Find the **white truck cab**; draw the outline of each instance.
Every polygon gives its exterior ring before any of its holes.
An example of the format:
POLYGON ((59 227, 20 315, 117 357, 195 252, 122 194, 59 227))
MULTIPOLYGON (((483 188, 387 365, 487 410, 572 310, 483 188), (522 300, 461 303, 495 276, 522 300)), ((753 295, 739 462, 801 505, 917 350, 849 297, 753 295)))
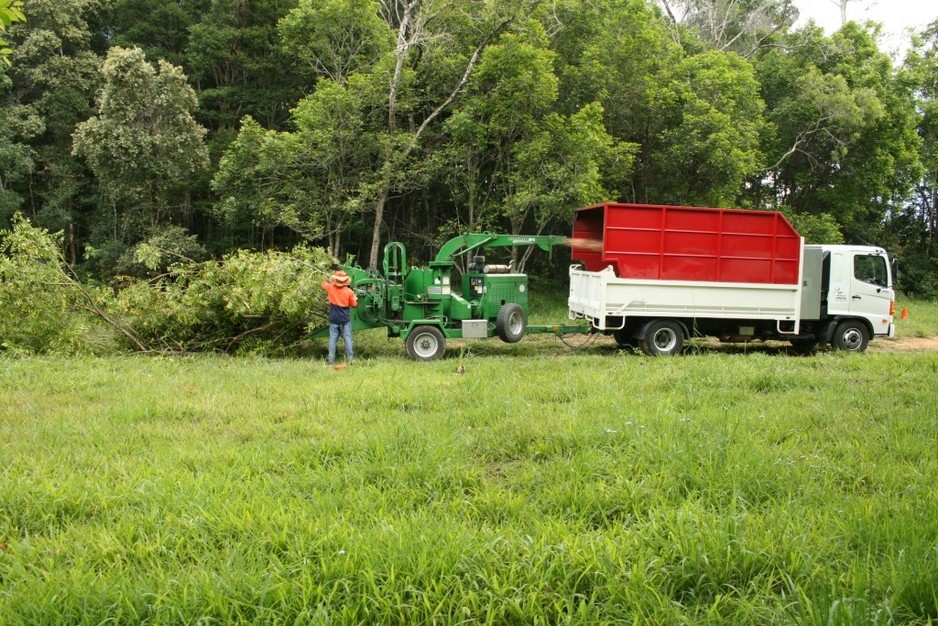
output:
POLYGON ((895 337, 895 328, 893 321, 895 293, 887 252, 880 247, 840 245, 806 245, 804 252, 804 292, 802 298, 802 320, 845 318, 859 318, 866 321, 871 335, 895 337))

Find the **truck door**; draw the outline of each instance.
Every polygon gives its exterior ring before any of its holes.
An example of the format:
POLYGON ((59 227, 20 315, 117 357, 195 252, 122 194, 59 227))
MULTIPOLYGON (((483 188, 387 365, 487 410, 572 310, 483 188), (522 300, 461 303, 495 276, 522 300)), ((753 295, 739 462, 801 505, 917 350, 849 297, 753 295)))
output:
POLYGON ((856 251, 852 255, 853 272, 850 281, 850 293, 849 310, 851 314, 868 319, 873 326, 874 334, 888 334, 890 323, 890 307, 894 297, 894 291, 891 284, 887 260, 883 254, 856 251))

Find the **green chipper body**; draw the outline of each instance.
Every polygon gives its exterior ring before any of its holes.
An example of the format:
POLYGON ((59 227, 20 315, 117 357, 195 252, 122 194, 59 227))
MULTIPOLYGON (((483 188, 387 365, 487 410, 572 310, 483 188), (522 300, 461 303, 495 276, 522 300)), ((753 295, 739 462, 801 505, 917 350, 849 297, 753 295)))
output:
MULTIPOLYGON (((509 344, 519 341, 528 329, 528 280, 526 274, 515 272, 511 265, 487 264, 483 253, 486 248, 536 246, 549 253, 555 245, 566 244, 566 236, 528 235, 464 234, 445 242, 434 260, 425 267, 406 267, 406 248, 400 242, 391 242, 384 248, 383 271, 367 270, 348 264, 341 267, 352 277, 351 286, 358 296, 358 307, 351 311, 352 330, 386 327, 389 337, 403 338, 409 356, 416 360, 433 360, 443 355, 447 339, 498 337, 509 344), (463 260, 466 271, 456 277, 457 260, 463 260)), ((313 337, 326 336, 328 329, 321 329, 313 337)))

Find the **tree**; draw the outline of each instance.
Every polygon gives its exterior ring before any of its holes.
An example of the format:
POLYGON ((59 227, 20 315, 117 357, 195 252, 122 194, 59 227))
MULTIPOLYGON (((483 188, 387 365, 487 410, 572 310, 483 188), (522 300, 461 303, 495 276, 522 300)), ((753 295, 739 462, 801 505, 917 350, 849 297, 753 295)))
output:
POLYGON ((199 17, 209 11, 211 0, 189 0, 178 2, 168 2, 164 0, 110 0, 107 24, 110 37, 110 44, 114 47, 141 48, 148 59, 162 59, 174 65, 184 66, 186 62, 186 49, 189 43, 190 31, 199 21, 199 17))
POLYGON ((838 7, 840 13, 841 21, 841 26, 845 25, 847 21, 847 6, 850 0, 828 0, 833 4, 838 7))
POLYGON ((321 76, 342 85, 355 73, 374 67, 378 62, 394 45, 392 33, 379 11, 380 5, 373 0, 300 0, 299 5, 281 20, 279 27, 284 43, 284 50, 305 66, 313 76, 321 76))
POLYGON ((447 172, 457 195, 457 206, 465 207, 464 224, 454 225, 454 230, 507 227, 510 232, 543 231, 552 221, 569 221, 569 207, 600 201, 607 195, 601 184, 602 165, 610 160, 613 143, 602 124, 603 111, 599 104, 591 104, 568 116, 555 112, 559 82, 553 72, 554 53, 547 49, 547 38, 539 24, 530 23, 516 33, 508 33, 486 49, 461 103, 445 124, 448 136, 447 172))
POLYGON ((906 74, 915 93, 919 115, 917 128, 921 143, 919 158, 922 165, 921 176, 915 181, 913 192, 907 201, 890 214, 887 224, 887 234, 891 235, 890 249, 901 260, 900 285, 907 293, 933 298, 938 294, 938 196, 938 19, 921 32, 915 39, 915 44, 904 65, 906 74))
MULTIPOLYGON (((35 154, 28 142, 44 131, 44 122, 36 113, 34 108, 26 105, 8 105, 0 108, 0 224, 7 223, 22 205, 22 196, 14 190, 16 184, 26 181, 35 168, 35 154)), ((12 82, 0 69, 0 93, 11 86, 12 82)))
POLYGON ((721 51, 733 51, 747 57, 768 42, 775 34, 789 29, 797 19, 799 13, 791 0, 659 0, 666 12, 679 42, 682 27, 690 28, 706 42, 721 51))
POLYGON ((283 223, 278 211, 286 200, 281 191, 285 190, 287 174, 284 170, 293 157, 284 158, 280 133, 274 130, 266 130, 249 116, 243 119, 239 133, 228 146, 220 161, 212 182, 212 189, 220 198, 213 211, 228 227, 236 228, 248 225, 261 230, 260 245, 265 248, 272 243, 268 238, 276 226, 283 223))
POLYGON ((103 67, 104 85, 98 97, 97 115, 79 125, 74 136, 74 154, 85 159, 94 175, 101 193, 112 213, 110 223, 112 239, 127 245, 137 241, 151 228, 183 218, 191 208, 187 194, 188 182, 208 167, 207 151, 203 142, 206 131, 194 121, 192 114, 197 105, 195 94, 180 69, 163 61, 158 62, 158 70, 148 63, 141 49, 111 48, 103 67))
POLYGON ((371 244, 368 258, 371 265, 377 264, 387 205, 394 195, 407 193, 423 184, 413 159, 429 131, 434 128, 465 88, 483 50, 521 14, 533 0, 518 0, 502 3, 455 2, 440 0, 382 0, 369 10, 367 4, 353 0, 338 0, 324 5, 302 4, 282 22, 281 30, 290 49, 302 51, 309 64, 324 76, 341 82, 355 73, 370 76, 364 82, 373 88, 365 94, 368 127, 377 133, 379 150, 372 177, 358 189, 358 203, 371 207, 371 244), (343 38, 332 36, 342 32, 324 24, 318 31, 325 39, 320 45, 308 45, 296 36, 304 14, 311 6, 320 6, 356 26, 348 29, 354 43, 348 44, 343 38), (376 7, 384 24, 384 36, 379 31, 372 15, 376 7))
POLYGON ((670 39, 664 23, 644 0, 616 0, 600 3, 565 0, 544 8, 539 16, 550 37, 550 48, 557 54, 554 63, 559 80, 557 110, 566 115, 571 115, 595 102, 603 108, 602 124, 614 143, 610 156, 601 169, 601 183, 612 199, 634 201, 648 200, 648 180, 661 176, 669 176, 668 172, 655 172, 648 163, 647 152, 660 128, 660 114, 656 109, 656 88, 683 56, 681 48, 670 39))
POLYGON ((230 141, 241 118, 248 114, 267 127, 280 129, 289 117, 289 110, 303 94, 309 83, 295 70, 296 60, 282 49, 278 34, 278 21, 296 6, 296 0, 210 0, 205 8, 197 14, 197 21, 188 28, 182 64, 199 95, 200 107, 196 115, 210 129, 221 149, 230 141))
POLYGON ((361 188, 367 181, 378 153, 376 133, 366 125, 367 76, 355 74, 344 84, 324 79, 314 93, 302 101, 293 111, 294 132, 267 131, 251 118, 245 118, 237 138, 228 148, 213 182, 213 187, 222 199, 219 209, 228 223, 250 221, 266 230, 278 225, 286 225, 310 241, 326 236, 333 256, 338 256, 348 218, 361 210, 361 188))
POLYGON ((99 21, 101 5, 100 0, 31 0, 29 4, 29 29, 18 29, 10 34, 16 39, 15 65, 9 70, 10 85, 3 95, 3 109, 17 120, 31 120, 28 134, 19 133, 19 144, 31 163, 27 169, 14 168, 9 171, 5 196, 25 212, 36 225, 65 233, 64 243, 71 263, 77 262, 81 239, 92 227, 92 195, 86 171, 71 155, 71 136, 76 125, 93 113, 94 94, 99 83, 100 58, 94 52, 100 42, 95 35, 102 30, 99 21))
POLYGON ((735 204, 746 179, 759 171, 763 159, 760 140, 765 121, 763 117, 764 105, 759 95, 759 87, 750 64, 737 55, 712 51, 686 58, 669 73, 669 79, 655 91, 655 108, 658 112, 658 130, 644 148, 647 156, 642 165, 648 197, 654 201, 680 204, 695 203, 713 206, 731 206, 735 204))
POLYGON ((895 70, 889 57, 876 47, 875 34, 852 22, 829 38, 814 26, 789 36, 803 45, 783 46, 761 54, 756 62, 770 123, 764 141, 767 169, 750 182, 750 191, 762 197, 752 200, 756 206, 789 206, 796 212, 817 214, 828 213, 843 226, 848 241, 867 242, 877 240, 885 216, 907 196, 918 167, 915 105, 903 75, 895 70))

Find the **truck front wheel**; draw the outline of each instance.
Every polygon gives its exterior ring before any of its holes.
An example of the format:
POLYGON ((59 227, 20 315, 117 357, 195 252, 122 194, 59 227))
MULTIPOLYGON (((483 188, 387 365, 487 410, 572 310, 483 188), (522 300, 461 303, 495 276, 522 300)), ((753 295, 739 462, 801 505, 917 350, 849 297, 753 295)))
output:
POLYGON ((668 320, 657 320, 646 325, 641 334, 640 347, 645 354, 651 356, 671 356, 679 354, 682 350, 684 337, 682 328, 678 323, 668 320))
POLYGON ((437 328, 433 326, 418 326, 411 331, 406 340, 406 350, 408 355, 413 359, 419 361, 430 361, 439 358, 445 352, 445 338, 442 332, 437 328))
POLYGON ((832 339, 832 345, 834 349, 855 352, 863 352, 867 348, 869 341, 869 331, 863 323, 855 320, 847 320, 842 322, 837 326, 832 339))

